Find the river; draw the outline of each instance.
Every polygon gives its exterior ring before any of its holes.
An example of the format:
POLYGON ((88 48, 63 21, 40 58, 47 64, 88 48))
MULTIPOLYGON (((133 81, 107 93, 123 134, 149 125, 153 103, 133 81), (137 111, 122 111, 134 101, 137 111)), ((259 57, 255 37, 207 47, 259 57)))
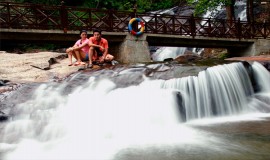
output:
POLYGON ((46 83, 35 83, 23 86, 1 103, 1 110, 10 115, 9 120, 0 123, 0 160, 58 159, 65 160, 71 159, 106 160, 135 160, 139 159, 156 160, 173 160, 177 159, 196 160, 233 160, 254 160, 267 160, 270 156, 270 82, 270 74, 258 61, 249 65, 245 63, 235 62, 230 64, 219 65, 211 67, 200 67, 169 63, 147 64, 138 64, 127 67, 119 65, 112 68, 106 68, 94 71, 86 70, 77 73, 62 81, 46 83))

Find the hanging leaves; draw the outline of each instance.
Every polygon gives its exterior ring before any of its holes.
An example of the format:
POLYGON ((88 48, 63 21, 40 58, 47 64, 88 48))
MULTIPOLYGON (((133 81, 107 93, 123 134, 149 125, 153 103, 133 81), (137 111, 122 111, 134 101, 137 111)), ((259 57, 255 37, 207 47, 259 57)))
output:
POLYGON ((190 5, 194 5, 195 6, 195 10, 194 13, 196 16, 200 16, 201 15, 207 11, 212 11, 217 10, 217 7, 220 6, 228 6, 234 4, 234 1, 236 0, 187 0, 187 1, 190 5))

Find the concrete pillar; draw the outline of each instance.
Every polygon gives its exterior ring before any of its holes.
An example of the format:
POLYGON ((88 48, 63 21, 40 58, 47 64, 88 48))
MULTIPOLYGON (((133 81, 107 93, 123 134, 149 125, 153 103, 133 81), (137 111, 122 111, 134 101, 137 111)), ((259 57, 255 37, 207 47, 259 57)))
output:
POLYGON ((130 34, 129 33, 124 41, 124 42, 121 43, 118 55, 118 61, 120 61, 122 63, 129 63, 146 62, 150 62, 151 60, 151 58, 148 43, 146 40, 147 35, 145 34, 138 36, 139 37, 130 34))
POLYGON ((254 44, 254 51, 253 51, 255 55, 257 55, 265 53, 269 53, 270 51, 270 40, 268 39, 257 39, 254 44))

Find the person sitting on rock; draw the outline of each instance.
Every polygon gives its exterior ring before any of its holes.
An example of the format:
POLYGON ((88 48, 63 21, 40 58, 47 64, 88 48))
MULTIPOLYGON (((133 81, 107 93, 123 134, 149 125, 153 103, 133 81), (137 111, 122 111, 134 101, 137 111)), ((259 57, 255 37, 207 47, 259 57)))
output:
POLYGON ((88 53, 90 48, 88 44, 89 44, 89 39, 87 37, 87 32, 86 30, 82 30, 80 33, 80 35, 81 39, 77 40, 73 47, 68 48, 66 51, 67 55, 68 53, 69 62, 70 60, 69 66, 75 65, 85 65, 86 63, 82 61, 88 61, 89 57, 88 59, 89 54, 88 53), (72 56, 74 56, 77 61, 73 64, 72 61, 72 56))
POLYGON ((108 53, 108 47, 109 49, 108 42, 105 38, 102 38, 101 30, 95 29, 93 31, 93 36, 89 38, 89 48, 90 46, 89 53, 89 62, 88 67, 90 68, 94 67, 93 66, 92 62, 96 62, 97 63, 102 64, 105 62, 111 62, 114 58, 114 56, 108 53))

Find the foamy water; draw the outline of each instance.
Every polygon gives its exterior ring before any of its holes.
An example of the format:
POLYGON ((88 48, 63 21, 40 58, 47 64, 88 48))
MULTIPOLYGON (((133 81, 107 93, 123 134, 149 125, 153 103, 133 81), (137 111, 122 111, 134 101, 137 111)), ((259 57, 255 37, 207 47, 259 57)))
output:
POLYGON ((199 135, 195 131, 184 126, 179 123, 173 93, 173 91, 156 88, 147 88, 140 86, 135 86, 119 89, 114 89, 114 84, 111 81, 105 80, 98 82, 89 82, 89 86, 85 88, 79 88, 73 93, 65 97, 58 94, 58 89, 43 85, 36 92, 36 98, 17 107, 22 109, 20 113, 5 129, 4 143, 1 143, 1 149, 6 150, 13 147, 15 150, 8 154, 6 154, 4 159, 112 159, 115 153, 122 149, 133 146, 145 146, 180 143, 203 143, 199 135), (15 136, 18 144, 12 144, 13 136, 15 136), (52 102, 56 105, 52 107, 52 102), (47 109, 46 105, 51 106, 47 109), (49 91, 50 95, 46 95, 49 91))
MULTIPOLYGON (((146 159, 158 159, 159 154, 165 154, 167 158, 173 159, 178 152, 188 146, 194 150, 197 148, 203 148, 211 151, 230 152, 223 148, 228 146, 225 141, 207 132, 190 127, 194 124, 203 126, 210 124, 220 124, 232 121, 259 120, 264 117, 269 117, 268 113, 263 114, 253 108, 253 109, 242 112, 233 116, 228 115, 220 118, 207 117, 198 121, 194 120, 184 124, 179 113, 176 93, 182 92, 184 95, 183 89, 160 87, 165 81, 157 80, 146 80, 139 85, 125 88, 116 88, 116 84, 111 81, 106 79, 96 81, 95 77, 90 77, 88 82, 81 86, 78 86, 75 91, 68 95, 64 96, 60 94, 67 84, 63 83, 56 87, 44 84, 39 87, 34 94, 33 99, 17 106, 16 115, 5 127, 3 136, 0 140, 0 153, 3 153, 0 158, 4 160, 20 160, 39 159, 49 160, 60 159, 64 160, 73 159, 118 159, 120 156, 124 159, 130 159, 129 154, 136 155, 142 153, 153 155, 146 159), (161 152, 155 156, 155 151, 161 152), (125 154, 124 158, 120 155, 125 154)), ((265 96, 269 96, 268 91, 264 91, 265 96)), ((252 100, 248 102, 251 107, 252 100)), ((218 73, 215 67, 214 72, 218 73)), ((238 145, 233 147, 240 148, 238 145)), ((185 83, 189 83, 188 79, 185 83)))

